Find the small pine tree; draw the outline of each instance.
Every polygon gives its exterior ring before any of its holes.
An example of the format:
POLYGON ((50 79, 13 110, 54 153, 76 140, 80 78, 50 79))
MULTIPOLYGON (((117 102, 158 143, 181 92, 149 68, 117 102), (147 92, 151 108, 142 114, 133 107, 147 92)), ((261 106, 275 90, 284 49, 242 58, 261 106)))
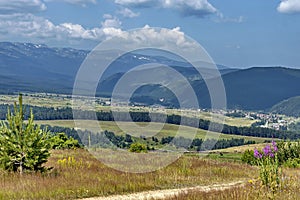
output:
POLYGON ((24 114, 22 102, 22 96, 20 93, 19 98, 19 106, 15 103, 13 112, 8 109, 7 117, 7 121, 1 122, 0 127, 0 168, 11 171, 18 172, 21 174, 26 171, 38 171, 43 172, 47 170, 42 164, 46 163, 50 155, 49 148, 50 150, 51 146, 49 139, 49 135, 45 130, 41 130, 39 126, 34 125, 33 120, 34 120, 34 116, 31 109, 29 120, 28 118, 28 123, 24 123, 24 114))

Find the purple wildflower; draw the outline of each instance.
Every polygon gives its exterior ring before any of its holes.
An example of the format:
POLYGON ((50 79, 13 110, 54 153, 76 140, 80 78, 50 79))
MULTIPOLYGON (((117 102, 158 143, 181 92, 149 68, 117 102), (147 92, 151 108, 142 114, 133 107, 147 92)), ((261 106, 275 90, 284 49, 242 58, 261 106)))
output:
POLYGON ((272 158, 275 156, 274 153, 270 153, 269 156, 272 158))
POLYGON ((273 139, 272 144, 274 153, 275 152, 279 151, 278 150, 278 148, 276 143, 273 139))
POLYGON ((265 156, 268 156, 271 152, 272 154, 272 151, 270 145, 266 145, 264 149, 263 150, 265 156))
POLYGON ((262 154, 260 154, 260 152, 256 149, 254 149, 254 157, 258 158, 262 158, 262 154))

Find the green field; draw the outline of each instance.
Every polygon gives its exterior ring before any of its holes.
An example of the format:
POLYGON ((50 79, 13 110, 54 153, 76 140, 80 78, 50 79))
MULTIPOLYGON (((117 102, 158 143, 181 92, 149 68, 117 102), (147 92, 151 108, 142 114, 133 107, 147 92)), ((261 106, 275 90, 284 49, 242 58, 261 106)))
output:
MULTIPOLYGON (((102 130, 102 131, 106 130, 111 131, 117 134, 122 134, 129 133, 135 135, 154 136, 160 139, 163 137, 171 136, 175 136, 176 134, 180 134, 181 136, 185 136, 189 139, 190 134, 196 133, 195 138, 199 138, 204 139, 207 137, 207 139, 219 139, 243 138, 247 141, 251 140, 260 143, 264 142, 265 140, 269 140, 269 138, 265 138, 244 136, 225 134, 221 134, 214 132, 208 132, 205 130, 184 126, 181 126, 180 131, 178 133, 179 127, 178 125, 155 123, 151 123, 152 125, 151 127, 147 127, 148 123, 138 122, 140 123, 128 122, 118 122, 126 131, 121 130, 115 122, 107 122, 99 121, 99 123, 95 123, 95 121, 83 120, 77 120, 76 123, 80 128, 90 130, 102 130), (145 131, 142 133, 136 133, 136 124, 145 131), (157 132, 158 127, 163 127, 161 131, 157 132)), ((43 124, 45 125, 67 127, 70 128, 75 128, 74 120, 43 120, 34 122, 40 125, 43 124)))

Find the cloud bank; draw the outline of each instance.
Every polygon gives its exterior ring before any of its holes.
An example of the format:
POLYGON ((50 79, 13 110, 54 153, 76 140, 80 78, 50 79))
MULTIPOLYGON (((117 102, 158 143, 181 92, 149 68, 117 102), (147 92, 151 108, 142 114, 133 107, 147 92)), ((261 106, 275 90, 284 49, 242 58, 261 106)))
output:
POLYGON ((0 15, 0 29, 2 33, 7 33, 11 35, 26 37, 34 37, 42 39, 45 38, 45 39, 66 40, 64 41, 75 39, 83 39, 100 41, 111 35, 109 30, 118 30, 121 25, 121 23, 117 18, 111 17, 105 19, 101 24, 101 26, 89 29, 87 29, 82 26, 78 24, 64 23, 56 25, 49 20, 42 17, 39 17, 32 14, 14 14, 10 15, 0 15))
POLYGON ((148 8, 152 7, 170 9, 177 11, 182 15, 185 16, 190 16, 203 17, 207 15, 212 14, 217 12, 217 9, 210 4, 207 0, 115 0, 115 3, 121 5, 130 7, 141 8, 148 8))
POLYGON ((278 7, 277 8, 278 12, 283 13, 289 14, 296 13, 300 13, 300 0, 282 0, 278 7))
MULTIPOLYGON (((0 0, 0 39, 15 38, 22 40, 37 42, 56 43, 62 43, 71 45, 75 43, 86 42, 96 43, 112 37, 129 37, 127 31, 123 29, 121 20, 117 17, 109 14, 105 14, 102 20, 99 20, 99 25, 87 28, 80 24, 69 22, 55 23, 39 14, 47 9, 46 2, 56 2, 60 1, 85 7, 89 4, 96 4, 101 2, 96 0, 9 0, 0 0)), ((201 18, 213 13, 218 15, 219 11, 206 0, 110 0, 117 5, 118 10, 114 13, 120 17, 131 18, 138 17, 141 13, 134 12, 132 8, 146 8, 169 9, 179 13, 183 16, 193 16, 201 18)), ((173 42, 175 41, 176 45, 183 47, 188 47, 194 45, 187 43, 184 39, 184 34, 179 27, 169 30, 168 29, 158 32, 153 28, 146 26, 133 33, 134 37, 140 39, 154 43, 166 44, 166 41, 173 42)), ((242 21, 242 18, 237 21, 242 21)))
POLYGON ((46 10, 47 7, 46 6, 42 1, 38 0, 0 0, 0 12, 2 15, 6 14, 25 13, 34 13, 46 10))

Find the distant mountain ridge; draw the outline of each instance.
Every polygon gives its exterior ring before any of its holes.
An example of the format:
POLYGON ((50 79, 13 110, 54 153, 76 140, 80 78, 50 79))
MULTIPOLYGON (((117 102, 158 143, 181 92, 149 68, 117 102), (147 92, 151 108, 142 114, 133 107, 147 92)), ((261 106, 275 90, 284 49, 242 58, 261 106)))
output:
MULTIPOLYGON (((256 67, 247 69, 230 72, 222 75, 227 97, 227 108, 234 109, 257 110, 268 110, 276 104, 286 99, 297 96, 300 96, 300 70, 280 67, 256 67)), ((210 99, 209 92, 204 81, 202 80, 192 80, 191 84, 195 91, 198 97, 198 101, 200 102, 200 106, 206 108, 210 108, 210 99)), ((149 86, 148 91, 143 87, 144 94, 139 95, 145 99, 145 94, 148 94, 153 99, 157 99, 163 97, 169 97, 171 96, 168 91, 161 89, 160 93, 153 89, 153 86, 149 86), (161 94, 155 98, 155 94, 161 94)), ((176 105, 176 101, 174 100, 166 99, 170 102, 176 105)))
MULTIPOLYGON (((89 53, 89 51, 66 48, 52 48, 45 45, 26 43, 20 43, 0 42, 0 93, 23 92, 27 91, 36 92, 47 92, 71 94, 76 74, 81 64, 89 53)), ((222 76, 226 90, 228 107, 252 110, 265 110, 284 100, 300 95, 300 70, 280 67, 255 67, 247 69, 233 69, 221 65, 217 65, 222 76)), ((132 53, 128 53, 116 60, 101 80, 100 85, 97 91, 97 95, 109 95, 116 83, 124 73, 133 66, 155 62, 170 66, 186 77, 196 92, 202 107, 210 107, 209 93, 204 82, 195 69, 185 62, 170 59, 163 56, 152 56, 132 53)), ((176 100, 174 96, 171 92, 157 85, 150 85, 139 89, 134 96, 134 101, 141 101, 145 103, 150 99, 152 103, 159 103, 159 99, 165 97, 169 105, 176 104, 176 100)), ((210 74, 209 68, 204 73, 210 74)))

